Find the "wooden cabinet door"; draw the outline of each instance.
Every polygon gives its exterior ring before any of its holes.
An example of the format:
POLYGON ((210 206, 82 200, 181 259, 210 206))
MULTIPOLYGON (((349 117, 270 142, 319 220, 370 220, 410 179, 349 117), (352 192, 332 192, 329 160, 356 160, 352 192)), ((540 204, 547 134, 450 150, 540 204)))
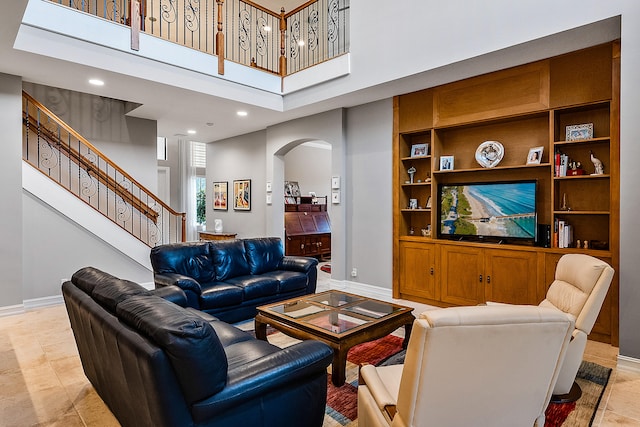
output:
POLYGON ((484 282, 483 271, 483 254, 482 249, 471 247, 440 245, 440 265, 438 270, 440 282, 441 301, 446 303, 458 305, 475 305, 484 302, 484 297, 483 286, 484 282))
POLYGON ((514 304, 525 304, 536 305, 540 302, 537 297, 537 285, 538 281, 537 266, 537 252, 491 249, 485 251, 485 278, 484 285, 486 301, 500 302, 514 304))
POLYGON ((401 242, 399 253, 400 272, 399 279, 399 286, 401 294, 411 295, 429 299, 439 300, 439 290, 436 286, 435 273, 435 244, 411 242, 401 242))

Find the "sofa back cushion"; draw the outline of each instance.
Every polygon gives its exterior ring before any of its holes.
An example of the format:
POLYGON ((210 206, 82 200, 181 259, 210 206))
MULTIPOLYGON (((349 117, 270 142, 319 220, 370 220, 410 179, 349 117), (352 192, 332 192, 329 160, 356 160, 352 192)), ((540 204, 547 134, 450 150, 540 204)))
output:
POLYGON ((159 274, 170 273, 176 273, 190 277, 201 283, 208 283, 216 280, 214 267, 209 250, 209 246, 207 242, 191 242, 187 243, 180 243, 161 245, 155 247, 151 249, 151 261, 154 272, 159 274))
POLYGON ((118 304, 131 296, 138 295, 148 295, 150 292, 138 284, 127 280, 120 279, 107 273, 93 267, 85 267, 73 274, 71 281, 79 288, 89 295, 102 306, 114 313, 118 304))
POLYGON ((251 274, 260 274, 279 269, 284 255, 284 251, 281 239, 276 237, 268 237, 266 238, 257 238, 244 240, 244 245, 251 274))
POLYGON ((242 240, 228 240, 226 241, 217 241, 209 242, 209 246, 210 255, 213 261, 214 268, 217 281, 223 281, 235 277, 250 274, 250 269, 246 258, 245 247, 242 240))
POLYGON ((186 400, 190 404, 211 396, 223 389, 226 385, 228 364, 224 349, 211 325, 201 317, 158 296, 148 295, 146 296, 133 296, 122 302, 117 307, 116 314, 121 320, 153 341, 165 351, 175 372, 186 400))

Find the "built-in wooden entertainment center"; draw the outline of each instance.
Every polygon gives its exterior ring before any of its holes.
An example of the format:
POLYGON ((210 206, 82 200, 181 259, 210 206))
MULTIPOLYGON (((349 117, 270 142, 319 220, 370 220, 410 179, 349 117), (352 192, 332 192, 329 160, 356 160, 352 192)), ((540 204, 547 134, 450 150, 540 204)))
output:
MULTIPOLYGON (((558 259, 565 253, 584 253, 603 259, 618 272, 619 248, 619 137, 620 53, 619 42, 613 42, 560 56, 400 96, 394 98, 394 231, 393 296, 439 306, 473 305, 489 301, 519 304, 539 304, 553 280, 558 259), (438 185, 478 182, 537 180, 537 224, 550 226, 552 235, 549 247, 445 239, 439 236, 438 185), (482 167, 476 159, 476 150, 484 141, 499 141, 504 148, 502 160, 494 167, 482 167), (571 225, 574 239, 563 249, 553 240, 554 226, 561 221, 571 225), (562 176, 557 176, 556 153, 563 154, 582 166, 562 176), (593 124, 593 135, 566 138, 567 126, 593 124), (540 163, 527 163, 530 149, 544 146, 540 163), (454 156, 453 170, 440 170, 440 156, 454 156), (604 163, 604 173, 596 176, 591 154, 604 163), (428 151, 415 150, 421 144, 428 144, 428 151), (588 243, 577 248, 576 240, 588 243)), ((618 346, 618 277, 617 273, 590 338, 618 346)))

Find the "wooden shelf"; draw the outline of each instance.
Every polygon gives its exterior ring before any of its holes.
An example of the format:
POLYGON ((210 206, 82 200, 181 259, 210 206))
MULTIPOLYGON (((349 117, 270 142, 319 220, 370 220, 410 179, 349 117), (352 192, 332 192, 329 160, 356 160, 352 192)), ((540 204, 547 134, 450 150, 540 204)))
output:
MULTIPOLYGON (((619 84, 620 50, 619 40, 575 52, 394 97, 393 164, 394 183, 393 194, 393 296, 440 306, 473 305, 487 300, 518 304, 539 304, 545 297, 549 284, 554 280, 556 263, 564 254, 585 253, 602 259, 618 271, 620 224, 619 167, 619 84), (573 241, 568 244, 575 247, 577 241, 600 242, 608 249, 551 248, 485 239, 474 241, 456 241, 438 238, 438 190, 442 185, 455 186, 472 182, 487 183, 527 180, 537 182, 536 206, 537 226, 551 226, 551 246, 556 221, 563 221, 573 230, 573 241), (499 141, 504 147, 502 162, 492 168, 482 168, 474 155, 482 141, 499 141), (585 175, 555 176, 555 152, 560 152, 573 162, 584 164, 585 175), (590 139, 566 141, 566 127, 592 123, 593 133, 590 139), (529 152, 533 147, 543 147, 541 164, 526 164, 529 152), (429 144, 429 156, 409 157, 413 144, 429 144), (591 153, 603 162, 606 174, 592 175, 591 153), (454 170, 437 170, 441 156, 453 156, 454 170), (429 209, 408 209, 410 199, 416 199, 422 207, 430 197, 434 205, 429 209), (409 166, 417 169, 413 183, 407 183, 409 166), (575 210, 558 210, 564 201, 575 210), (431 227, 431 236, 422 236, 420 230, 431 227), (416 182, 418 178, 431 177, 429 182, 416 182)), ((618 280, 617 274, 593 331, 599 338, 618 346, 618 280)))

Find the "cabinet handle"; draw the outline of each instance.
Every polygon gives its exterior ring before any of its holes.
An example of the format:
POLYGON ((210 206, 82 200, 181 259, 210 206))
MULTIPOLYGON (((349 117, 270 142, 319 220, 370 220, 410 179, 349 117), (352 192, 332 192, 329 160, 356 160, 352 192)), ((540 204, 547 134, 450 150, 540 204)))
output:
POLYGON ((479 277, 479 282, 482 283, 483 277, 482 279, 482 274, 480 274, 479 277))
POLYGON ((487 277, 486 283, 489 284, 490 284, 491 279, 489 274, 487 277))
POLYGON ((432 266, 430 269, 430 275, 434 275, 434 269, 432 266))
POLYGON ((305 246, 303 242, 301 245, 301 249, 304 249, 304 245, 305 246))

